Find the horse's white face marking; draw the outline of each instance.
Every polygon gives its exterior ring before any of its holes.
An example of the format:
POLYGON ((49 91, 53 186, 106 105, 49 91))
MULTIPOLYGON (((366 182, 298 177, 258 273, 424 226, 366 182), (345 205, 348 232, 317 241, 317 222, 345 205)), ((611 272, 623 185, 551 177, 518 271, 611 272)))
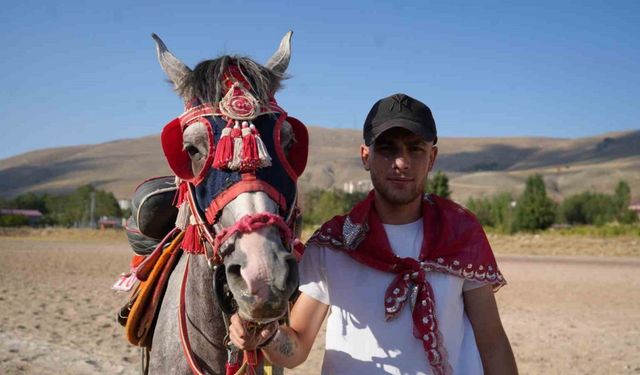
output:
MULTIPOLYGON (((244 318, 259 322, 272 320, 280 317, 286 310, 286 300, 273 297, 281 295, 297 285, 297 271, 290 268, 295 268, 295 259, 283 245, 280 231, 272 226, 267 226, 260 229, 239 235, 228 244, 234 248, 225 258, 228 284, 239 306, 239 312, 244 318), (288 268, 281 265, 287 264, 288 268)), ((218 222, 219 227, 227 227, 233 224, 246 215, 263 212, 278 213, 280 207, 265 192, 249 192, 241 194, 224 207, 218 222)))
POLYGON ((183 137, 183 149, 188 152, 191 160, 192 171, 195 177, 203 170, 210 150, 208 125, 207 125, 202 122, 198 122, 190 125, 184 130, 183 137))
POLYGON ((263 212, 278 213, 278 206, 266 193, 259 191, 255 192, 248 192, 239 194, 236 198, 227 204, 222 211, 219 223, 223 228, 231 225, 243 217, 249 214, 253 214, 263 212))

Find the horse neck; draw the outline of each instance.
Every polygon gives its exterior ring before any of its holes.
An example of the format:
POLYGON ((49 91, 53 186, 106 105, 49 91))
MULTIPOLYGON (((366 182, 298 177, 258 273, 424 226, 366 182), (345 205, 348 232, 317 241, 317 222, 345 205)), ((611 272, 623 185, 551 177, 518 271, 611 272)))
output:
POLYGON ((187 259, 189 259, 189 273, 185 290, 187 327, 189 340, 194 356, 198 362, 198 366, 207 374, 225 374, 225 365, 227 357, 227 353, 223 343, 226 331, 221 312, 213 298, 212 274, 203 256, 188 256, 183 254, 170 279, 162 304, 153 339, 153 348, 150 359, 150 374, 178 374, 191 375, 192 372, 185 358, 180 339, 178 324, 178 314, 182 280, 187 259))
POLYGON ((223 370, 227 353, 223 342, 227 332, 222 313, 214 298, 213 281, 213 272, 210 268, 204 256, 190 256, 189 263, 189 271, 185 297, 187 305, 186 311, 189 330, 189 338, 194 355, 210 366, 218 365, 223 370), (222 356, 223 362, 218 361, 222 356))

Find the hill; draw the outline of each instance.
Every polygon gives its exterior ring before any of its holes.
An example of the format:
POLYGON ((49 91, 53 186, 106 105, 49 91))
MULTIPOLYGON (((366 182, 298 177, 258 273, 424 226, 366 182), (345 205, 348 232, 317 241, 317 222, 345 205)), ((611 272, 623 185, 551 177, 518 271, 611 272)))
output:
MULTIPOLYGON (((463 202, 470 196, 488 195, 501 191, 509 191, 518 194, 523 188, 527 176, 533 173, 543 173, 550 194, 557 200, 580 191, 589 190, 611 193, 619 180, 624 179, 630 184, 634 199, 640 198, 640 130, 625 132, 609 133, 593 137, 570 139, 525 137, 519 138, 441 138, 438 144, 439 152, 436 168, 447 172, 455 199, 463 202)), ((119 198, 128 198, 137 184, 149 177, 170 174, 160 147, 159 135, 121 140, 99 144, 56 148, 39 150, 0 160, 0 196, 12 197, 29 191, 59 193, 67 192, 82 184, 92 184, 97 188, 113 192, 119 198)), ((358 153, 362 133, 358 130, 310 127, 310 151, 308 167, 300 181, 302 187, 341 188, 345 182, 368 180, 368 174, 362 169, 358 153)))

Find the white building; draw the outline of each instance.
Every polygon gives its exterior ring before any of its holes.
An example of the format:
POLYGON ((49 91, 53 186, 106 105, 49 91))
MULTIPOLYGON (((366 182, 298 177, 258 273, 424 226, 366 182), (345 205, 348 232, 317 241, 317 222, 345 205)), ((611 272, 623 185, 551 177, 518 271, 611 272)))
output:
POLYGON ((350 181, 344 183, 343 186, 343 190, 348 193, 361 192, 368 192, 373 189, 373 185, 369 179, 366 180, 350 181))

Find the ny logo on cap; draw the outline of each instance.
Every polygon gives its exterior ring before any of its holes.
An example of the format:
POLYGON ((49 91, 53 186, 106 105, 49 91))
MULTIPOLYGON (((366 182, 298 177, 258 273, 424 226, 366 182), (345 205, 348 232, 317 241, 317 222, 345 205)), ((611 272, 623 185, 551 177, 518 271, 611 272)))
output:
POLYGON ((397 103, 399 107, 397 111, 402 112, 404 108, 408 109, 409 110, 410 109, 409 100, 410 99, 408 96, 401 94, 394 94, 391 99, 393 100, 390 110, 394 109, 397 103))

